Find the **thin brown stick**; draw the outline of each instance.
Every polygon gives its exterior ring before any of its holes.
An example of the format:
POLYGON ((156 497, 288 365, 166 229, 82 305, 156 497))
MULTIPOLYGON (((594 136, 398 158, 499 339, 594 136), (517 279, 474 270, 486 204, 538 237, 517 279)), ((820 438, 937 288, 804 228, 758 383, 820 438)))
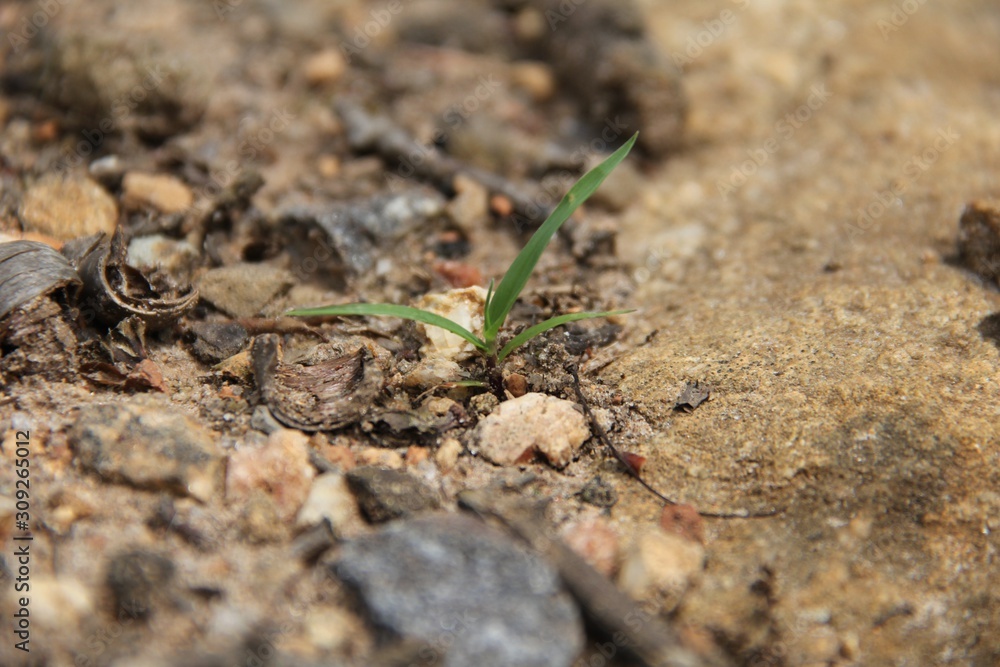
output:
POLYGON ((451 190, 455 176, 462 174, 475 180, 488 190, 501 195, 509 199, 516 213, 533 223, 539 223, 547 217, 552 209, 538 203, 520 187, 500 176, 465 164, 431 146, 425 146, 416 141, 408 132, 386 116, 369 112, 361 106, 348 100, 339 100, 336 108, 344 123, 351 149, 373 151, 389 162, 410 166, 415 175, 429 181, 439 188, 451 190))
POLYGON ((642 608, 543 526, 545 521, 534 514, 521 497, 512 498, 484 489, 462 491, 458 498, 459 507, 475 513, 482 519, 492 518, 528 545, 556 569, 566 587, 576 600, 590 621, 609 637, 618 637, 615 641, 625 647, 647 667, 715 667, 718 663, 685 647, 676 631, 656 615, 642 608))
MULTIPOLYGON (((599 440, 624 467, 629 474, 642 486, 652 494, 668 505, 682 504, 681 502, 667 497, 643 479, 640 473, 622 452, 611 442, 603 428, 595 418, 583 393, 576 364, 568 364, 567 370, 573 378, 574 389, 585 415, 590 423, 593 431, 599 440)), ((757 513, 748 511, 728 512, 714 512, 697 510, 701 516, 716 518, 762 518, 776 515, 783 510, 777 508, 757 513)))

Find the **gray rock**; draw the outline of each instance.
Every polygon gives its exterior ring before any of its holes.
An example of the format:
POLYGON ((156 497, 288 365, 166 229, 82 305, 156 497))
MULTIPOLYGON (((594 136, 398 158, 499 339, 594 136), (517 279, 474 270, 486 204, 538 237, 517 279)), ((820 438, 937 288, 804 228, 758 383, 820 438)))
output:
POLYGON ((441 507, 437 495, 432 489, 410 474, 400 471, 372 466, 361 466, 346 473, 347 482, 366 518, 373 523, 378 523, 441 507))
POLYGON ((125 482, 141 488, 170 490, 206 502, 221 482, 220 456, 215 450, 210 432, 181 415, 134 405, 89 405, 80 410, 77 420, 68 433, 69 440, 82 466, 113 482, 125 482))
POLYGON ((172 561, 161 555, 143 550, 135 550, 116 555, 109 561, 106 582, 114 598, 116 607, 114 616, 118 617, 119 613, 125 613, 137 618, 144 618, 150 614, 156 604, 168 598, 167 589, 175 573, 175 567, 172 561))
POLYGON ((197 322, 190 325, 189 330, 194 339, 191 345, 192 352, 201 360, 207 363, 217 363, 238 353, 246 346, 250 339, 248 331, 239 322, 197 322))
POLYGON ((288 271, 263 264, 242 263, 210 270, 204 274, 197 285, 201 297, 223 312, 233 317, 253 317, 261 314, 267 305, 286 292, 295 282, 294 276, 288 271))
MULTIPOLYGON (((374 269, 378 247, 385 248, 388 243, 406 236, 425 220, 441 214, 444 209, 444 198, 434 190, 418 189, 397 194, 379 195, 366 200, 330 207, 293 206, 281 212, 280 217, 287 223, 294 225, 303 225, 307 228, 319 227, 349 273, 357 275, 374 269)), ((314 251, 315 241, 310 241, 311 245, 307 250, 314 251)))
POLYGON ((357 591, 375 623, 399 636, 424 640, 433 650, 445 652, 437 664, 456 667, 557 667, 571 664, 582 648, 584 638, 579 610, 563 590, 553 568, 499 532, 468 516, 436 515, 391 524, 380 531, 345 544, 336 569, 338 576, 357 591))
POLYGON ((960 218, 959 225, 958 244, 959 260, 968 268, 987 280, 1000 284, 1000 202, 984 200, 971 202, 967 204, 960 218))

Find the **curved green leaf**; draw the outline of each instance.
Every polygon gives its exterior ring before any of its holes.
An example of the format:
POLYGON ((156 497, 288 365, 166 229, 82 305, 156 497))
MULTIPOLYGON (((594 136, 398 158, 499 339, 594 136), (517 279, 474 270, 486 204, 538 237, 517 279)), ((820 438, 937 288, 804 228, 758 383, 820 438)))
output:
MULTIPOLYGON (((484 338, 486 338, 486 332, 491 330, 490 309, 490 304, 493 298, 494 286, 494 281, 492 278, 488 285, 484 305, 484 338)), ((487 338, 486 341, 489 344, 493 343, 491 339, 487 338)))
POLYGON ((574 321, 619 315, 634 312, 634 309, 597 312, 589 312, 573 313, 555 316, 526 329, 518 334, 503 347, 498 356, 498 361, 501 361, 515 349, 540 334, 557 327, 574 321))
POLYGON ((637 139, 637 132, 622 146, 600 164, 582 177, 566 194, 555 209, 534 234, 509 267, 493 294, 487 309, 485 320, 488 324, 484 331, 484 336, 487 341, 493 340, 528 280, 541 255, 554 234, 572 214, 600 185, 611 172, 627 155, 637 139))
POLYGON ((428 311, 406 306, 391 304, 369 303, 352 303, 314 308, 293 310, 286 314, 301 317, 324 316, 382 316, 395 317, 420 322, 425 324, 442 328, 464 339, 483 352, 487 351, 488 347, 484 341, 460 325, 444 317, 428 311))

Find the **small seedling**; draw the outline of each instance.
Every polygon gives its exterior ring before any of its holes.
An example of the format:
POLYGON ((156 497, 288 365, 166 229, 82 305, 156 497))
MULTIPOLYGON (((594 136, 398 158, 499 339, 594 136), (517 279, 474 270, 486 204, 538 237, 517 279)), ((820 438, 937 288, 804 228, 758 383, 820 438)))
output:
POLYGON ((411 320, 442 328, 469 342, 485 357, 490 373, 490 387, 502 398, 498 366, 513 351, 533 338, 558 326, 580 320, 612 316, 632 312, 628 310, 572 313, 555 316, 528 328, 516 335, 499 350, 497 343, 498 334, 515 302, 525 286, 541 255, 555 233, 582 203, 593 194, 605 179, 630 151, 638 137, 636 133, 622 146, 600 164, 584 175, 567 193, 514 260, 495 289, 492 280, 488 287, 483 315, 484 324, 482 338, 455 322, 435 313, 408 306, 378 303, 353 303, 290 311, 290 315, 306 317, 317 316, 387 316, 411 320))

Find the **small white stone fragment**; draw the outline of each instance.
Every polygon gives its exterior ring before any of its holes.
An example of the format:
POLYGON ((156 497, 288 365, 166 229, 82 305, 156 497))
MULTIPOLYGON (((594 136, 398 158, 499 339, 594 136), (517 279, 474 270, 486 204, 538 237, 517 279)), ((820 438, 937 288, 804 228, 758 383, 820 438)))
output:
POLYGON ((454 438, 446 438, 442 443, 436 452, 434 457, 437 464, 441 471, 446 472, 454 468, 464 448, 460 441, 454 438))
POLYGON ((619 573, 618 582, 623 591, 635 600, 653 602, 668 610, 676 606, 696 575, 703 569, 705 562, 705 549, 700 543, 658 530, 650 530, 636 536, 626 553, 619 573))
POLYGON ((313 482, 306 500, 296 517, 296 527, 304 528, 319 524, 323 519, 327 519, 337 536, 343 534, 344 528, 353 523, 360 524, 362 520, 354 497, 347 484, 343 474, 336 472, 321 474, 313 482))
MULTIPOLYGON (((457 289, 440 294, 431 294, 423 296, 414 306, 435 313, 453 321, 478 336, 483 336, 483 314, 486 294, 486 290, 479 286, 457 289)), ((421 349, 423 357, 438 357, 458 361, 464 360, 476 354, 476 348, 466 340, 440 327, 417 324, 418 328, 422 330, 428 341, 421 349)))
POLYGON ((473 436, 474 452, 496 464, 509 465, 526 462, 536 452, 540 453, 553 465, 560 468, 568 464, 579 448, 591 435, 585 418, 573 402, 540 393, 527 393, 520 397, 502 403, 489 415, 478 424, 473 436))

